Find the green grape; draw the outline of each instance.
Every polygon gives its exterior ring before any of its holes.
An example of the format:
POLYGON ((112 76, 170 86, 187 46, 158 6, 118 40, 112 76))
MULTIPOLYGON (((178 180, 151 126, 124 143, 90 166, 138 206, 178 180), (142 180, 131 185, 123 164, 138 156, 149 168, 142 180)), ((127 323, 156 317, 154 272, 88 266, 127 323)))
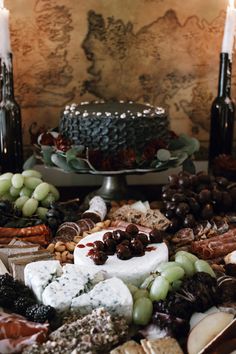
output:
POLYGON ((195 263, 198 259, 198 257, 193 254, 190 253, 186 251, 178 251, 175 255, 175 257, 179 255, 184 255, 189 258, 189 260, 193 263, 195 263))
POLYGON ((32 216, 36 211, 38 207, 38 201, 32 198, 31 198, 27 200, 23 206, 22 210, 23 216, 28 217, 32 216))
POLYGON ((133 323, 137 325, 147 325, 150 321, 152 316, 153 308, 152 302, 149 298, 143 297, 138 299, 137 299, 134 304, 133 311, 133 323))
POLYGON ((32 193, 33 193, 32 189, 26 188, 28 187, 23 187, 20 192, 20 196, 24 196, 31 197, 32 193))
POLYGON ((130 283, 126 284, 129 289, 129 290, 132 295, 139 289, 137 287, 130 283))
POLYGON ((168 293, 169 289, 169 285, 170 285, 168 280, 162 276, 158 276, 154 281, 151 287, 150 292, 150 298, 152 301, 156 301, 163 300, 165 299, 168 293))
POLYGON ((209 274, 210 276, 215 277, 216 277, 215 273, 211 267, 206 261, 202 260, 198 259, 200 260, 197 260, 194 264, 195 268, 197 272, 204 272, 209 274))
POLYGON ((179 254, 175 256, 175 260, 184 270, 187 276, 192 277, 195 272, 194 264, 193 263, 186 255, 182 254, 179 254))
POLYGON ((180 288, 182 284, 182 281, 181 280, 177 280, 173 282, 171 286, 171 289, 174 291, 178 291, 180 288))
POLYGON ((55 196, 51 193, 49 193, 46 198, 41 201, 41 205, 44 207, 49 207, 51 203, 55 202, 55 196))
POLYGON ((169 261, 171 262, 167 262, 161 263, 162 264, 158 265, 157 270, 159 272, 161 272, 169 268, 176 267, 174 266, 178 266, 180 265, 173 261, 169 261))
POLYGON ((39 218, 43 220, 47 219, 46 218, 46 216, 48 209, 43 207, 38 207, 36 213, 39 218))
POLYGON ((149 275, 143 282, 140 287, 142 289, 146 289, 150 290, 151 287, 153 282, 158 275, 159 274, 154 273, 154 274, 149 275))
POLYGON ((10 172, 6 172, 8 173, 5 173, 1 175, 0 176, 0 180, 8 179, 11 180, 13 175, 14 174, 10 172))
POLYGON ((12 202, 16 199, 8 192, 7 193, 2 196, 1 195, 1 200, 4 201, 8 201, 12 202))
POLYGON ((0 196, 2 196, 9 191, 9 190, 11 186, 11 180, 7 179, 3 179, 5 180, 0 180, 0 196))
POLYGON ((175 266, 167 269, 162 272, 161 275, 164 277, 171 283, 176 280, 182 279, 184 277, 185 273, 183 268, 179 266, 175 266))
POLYGON ((143 297, 147 297, 148 299, 149 295, 149 292, 145 289, 139 289, 134 293, 133 298, 134 302, 139 298, 143 297))
POLYGON ((35 170, 26 170, 22 172, 22 175, 26 177, 35 177, 40 179, 42 178, 42 174, 39 172, 35 170))
POLYGON ((15 174, 14 174, 11 180, 12 186, 18 189, 22 188, 22 187, 24 183, 24 176, 20 175, 22 174, 17 173, 15 174))
POLYGON ((44 182, 40 184, 35 188, 33 195, 33 198, 38 199, 36 200, 41 201, 46 198, 49 192, 50 188, 49 184, 45 182, 44 182))
POLYGON ((54 195, 55 199, 55 201, 59 200, 60 196, 60 194, 58 190, 54 185, 50 184, 49 183, 50 188, 50 192, 54 195))
POLYGON ((10 191, 10 195, 13 197, 18 197, 20 194, 21 189, 20 188, 16 188, 12 186, 11 185, 10 191))
POLYGON ((24 204, 25 204, 28 199, 29 201, 29 197, 25 196, 22 196, 20 197, 16 200, 14 204, 16 206, 14 207, 20 210, 22 209, 24 204))
POLYGON ((24 180, 24 185, 28 188, 34 190, 41 182, 42 184, 42 180, 40 178, 34 177, 25 177, 24 180))

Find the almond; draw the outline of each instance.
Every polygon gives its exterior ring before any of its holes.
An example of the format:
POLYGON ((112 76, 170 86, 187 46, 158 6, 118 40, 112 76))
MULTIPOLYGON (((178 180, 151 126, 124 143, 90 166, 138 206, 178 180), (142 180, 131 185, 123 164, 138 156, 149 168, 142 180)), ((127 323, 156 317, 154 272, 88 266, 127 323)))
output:
POLYGON ((67 259, 72 260, 74 260, 74 255, 69 253, 67 256, 67 259))
POLYGON ((55 244, 51 243, 50 243, 47 248, 47 250, 51 253, 53 253, 55 248, 55 244))
POLYGON ((111 222, 112 221, 108 219, 104 221, 104 228, 106 228, 110 226, 111 222))
POLYGON ((63 253, 62 251, 61 258, 63 263, 66 263, 68 255, 69 255, 69 252, 68 251, 64 251, 63 253))
POLYGON ((103 229, 104 227, 104 222, 98 222, 97 224, 96 222, 96 227, 103 229))
POLYGON ((66 250, 66 246, 63 242, 59 241, 55 244, 55 251, 60 252, 62 252, 66 250))
POLYGON ((61 253, 59 252, 55 252, 55 259, 60 261, 60 263, 62 259, 61 258, 61 253))
POLYGON ((75 242, 67 242, 66 245, 67 250, 71 252, 73 252, 75 248, 76 244, 75 242))
POLYGON ((82 236, 75 236, 74 238, 74 242, 77 243, 81 241, 82 240, 84 236, 84 234, 82 238, 82 236))

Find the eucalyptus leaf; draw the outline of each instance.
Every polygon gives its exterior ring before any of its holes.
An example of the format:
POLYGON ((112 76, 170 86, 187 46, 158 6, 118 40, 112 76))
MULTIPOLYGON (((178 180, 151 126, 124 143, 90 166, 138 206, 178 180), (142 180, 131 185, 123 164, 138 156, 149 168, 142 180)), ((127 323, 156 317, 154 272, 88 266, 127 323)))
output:
POLYGON ((42 146, 41 150, 42 152, 42 157, 45 165, 50 166, 54 165, 53 164, 51 158, 51 157, 54 152, 54 150, 52 146, 42 146))
POLYGON ((24 170, 32 169, 34 167, 37 162, 37 160, 35 156, 33 155, 32 155, 24 162, 23 169, 24 170))
POLYGON ((77 158, 72 159, 68 162, 68 166, 76 170, 76 171, 85 170, 89 170, 90 168, 86 160, 82 159, 77 157, 77 158))
POLYGON ((68 162, 70 162, 72 160, 77 159, 79 154, 83 153, 84 149, 85 149, 84 146, 80 145, 79 146, 75 146, 67 151, 65 156, 66 156, 67 163, 68 162))
POLYGON ((190 156, 199 150, 200 146, 199 141, 195 138, 189 137, 189 136, 185 134, 181 134, 177 139, 172 140, 169 144, 169 148, 172 152, 172 154, 176 154, 179 152, 185 152, 190 156))
POLYGON ((69 166, 68 165, 65 157, 62 156, 55 153, 51 155, 51 160, 53 163, 53 164, 67 172, 74 172, 75 170, 69 166))

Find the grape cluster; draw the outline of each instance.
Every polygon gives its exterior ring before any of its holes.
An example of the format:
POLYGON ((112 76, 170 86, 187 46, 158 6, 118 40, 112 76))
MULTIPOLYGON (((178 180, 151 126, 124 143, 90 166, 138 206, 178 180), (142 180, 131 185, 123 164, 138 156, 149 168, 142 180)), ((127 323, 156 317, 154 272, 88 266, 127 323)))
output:
MULTIPOLYGON (((212 282, 216 284, 216 276, 210 265, 206 261, 198 259, 195 255, 184 251, 178 251, 175 256, 175 261, 162 263, 157 267, 156 272, 147 277, 141 285, 139 290, 135 286, 130 286, 130 290, 133 295, 134 304, 133 313, 133 322, 138 325, 145 325, 151 322, 153 303, 159 302, 161 303, 170 297, 170 290, 173 295, 177 291, 178 293, 182 291, 183 284, 186 284, 186 278, 189 286, 195 283, 190 279, 197 278, 212 278, 212 282), (204 274, 201 276, 198 274, 204 274)), ((184 295, 180 298, 178 298, 182 304, 184 300, 184 295)), ((164 317, 170 313, 168 312, 164 312, 164 317)), ((189 309, 191 298, 187 304, 189 309)), ((198 305, 200 308, 199 301, 204 301, 205 300, 198 300, 198 305)), ((177 313, 175 313, 176 317, 177 313)))
POLYGON ((38 171, 32 170, 27 170, 22 172, 22 174, 18 173, 14 174, 10 173, 11 172, 0 175, 0 197, 1 201, 9 201, 13 203, 15 208, 21 214, 25 217, 30 217, 35 214, 39 216, 42 220, 45 215, 49 206, 53 202, 57 201, 59 198, 59 193, 55 186, 51 184, 42 181, 42 175, 38 171))
POLYGON ((186 172, 181 172, 177 175, 173 174, 169 176, 169 183, 163 187, 162 192, 163 208, 162 210, 164 214, 171 222, 169 230, 174 232, 183 227, 194 227, 197 220, 209 220, 216 215, 229 211, 236 207, 236 185, 230 183, 225 177, 214 177, 200 171, 198 174, 190 174, 186 172))
POLYGON ((10 227, 19 228, 28 227, 38 225, 43 223, 43 221, 39 218, 37 216, 24 218, 21 216, 21 212, 18 211, 20 210, 15 209, 13 203, 12 203, 8 201, 1 201, 0 199, 0 227, 7 227, 12 228, 10 227))

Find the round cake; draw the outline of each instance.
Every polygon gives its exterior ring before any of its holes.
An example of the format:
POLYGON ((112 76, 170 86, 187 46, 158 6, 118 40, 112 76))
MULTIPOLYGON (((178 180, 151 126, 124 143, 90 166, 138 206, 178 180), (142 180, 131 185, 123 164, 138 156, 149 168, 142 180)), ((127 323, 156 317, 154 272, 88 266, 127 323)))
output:
POLYGON ((150 141, 160 141, 167 142, 169 139, 169 133, 168 129, 169 123, 165 110, 160 107, 154 107, 148 104, 143 104, 135 103, 131 101, 127 102, 119 101, 97 102, 84 102, 79 105, 74 103, 69 106, 66 106, 60 120, 59 129, 61 134, 72 141, 76 145, 82 145, 93 150, 99 150, 103 153, 109 155, 116 153, 121 150, 133 149, 137 155, 142 152, 150 141))

